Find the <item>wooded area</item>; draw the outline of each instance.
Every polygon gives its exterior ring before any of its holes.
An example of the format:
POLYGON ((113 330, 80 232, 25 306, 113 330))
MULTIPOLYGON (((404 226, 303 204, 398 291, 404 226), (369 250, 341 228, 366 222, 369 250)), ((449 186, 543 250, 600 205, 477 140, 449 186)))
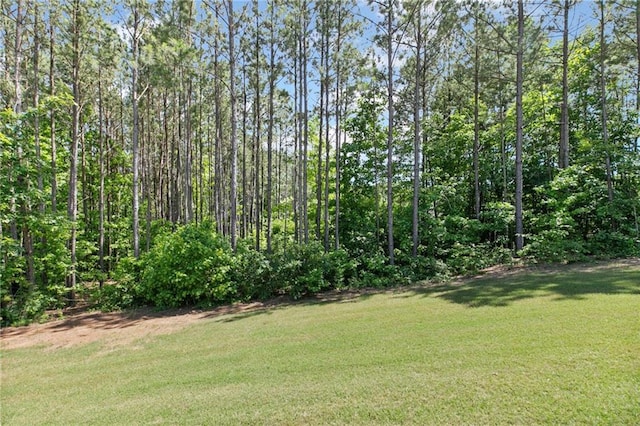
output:
POLYGON ((618 257, 640 255, 640 44, 640 2, 633 0, 581 2, 575 0, 519 1, 354 0, 164 1, 128 0, 115 6, 102 0, 1 0, 0 233, 2 325, 36 320, 48 309, 64 307, 86 298, 105 310, 143 304, 167 307, 188 304, 206 305, 286 294, 296 297, 330 288, 395 285, 429 277, 469 272, 518 257, 533 261, 573 261, 589 256, 618 257))

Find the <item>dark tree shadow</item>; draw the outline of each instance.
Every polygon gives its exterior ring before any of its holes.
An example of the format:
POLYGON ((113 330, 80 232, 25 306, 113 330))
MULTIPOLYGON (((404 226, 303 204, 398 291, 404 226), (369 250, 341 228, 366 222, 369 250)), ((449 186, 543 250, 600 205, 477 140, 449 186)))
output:
POLYGON ((338 303, 351 303, 368 299, 373 295, 380 292, 380 290, 335 290, 327 292, 311 295, 296 299, 286 296, 279 297, 262 302, 256 302, 246 310, 235 312, 230 312, 222 316, 214 311, 203 316, 206 318, 220 317, 217 321, 226 323, 233 322, 261 315, 270 315, 276 310, 298 306, 319 306, 338 303))
POLYGON ((604 268, 596 268, 592 270, 584 271, 579 268, 569 267, 566 272, 558 268, 551 270, 538 270, 531 268, 504 276, 490 276, 445 284, 429 285, 419 288, 412 289, 410 292, 428 297, 437 297, 453 303, 474 307, 491 306, 496 307, 507 306, 519 300, 548 295, 554 296, 554 300, 579 300, 593 294, 635 294, 640 295, 640 269, 604 268))

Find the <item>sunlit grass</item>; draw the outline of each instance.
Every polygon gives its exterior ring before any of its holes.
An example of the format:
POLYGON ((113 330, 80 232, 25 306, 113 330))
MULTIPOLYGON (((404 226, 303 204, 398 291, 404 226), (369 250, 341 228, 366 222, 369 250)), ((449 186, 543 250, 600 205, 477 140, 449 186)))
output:
POLYGON ((499 279, 479 279, 460 285, 445 285, 392 293, 370 295, 328 303, 303 303, 255 312, 208 319, 173 334, 145 338, 130 346, 108 347, 99 343, 63 349, 34 348, 2 351, 1 424, 346 424, 640 424, 640 267, 629 267, 582 272, 578 269, 520 273, 499 279))

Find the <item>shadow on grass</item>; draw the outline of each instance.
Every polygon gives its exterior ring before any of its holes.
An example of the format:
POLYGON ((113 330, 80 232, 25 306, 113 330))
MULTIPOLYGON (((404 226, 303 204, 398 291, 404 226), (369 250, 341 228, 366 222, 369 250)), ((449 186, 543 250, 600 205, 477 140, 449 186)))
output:
POLYGON ((585 272, 571 267, 571 271, 563 272, 558 270, 550 271, 537 271, 533 269, 498 277, 483 277, 445 284, 441 284, 410 289, 409 295, 417 294, 430 297, 436 297, 454 303, 474 307, 491 306, 496 307, 507 306, 517 301, 542 296, 553 296, 555 300, 579 300, 593 294, 640 294, 640 269, 628 269, 620 270, 610 269, 594 270, 585 272))
POLYGON ((211 318, 220 317, 217 321, 225 323, 233 322, 261 315, 270 315, 276 310, 298 306, 319 306, 338 303, 350 303, 365 300, 380 292, 380 290, 335 290, 332 291, 304 297, 299 299, 295 299, 284 296, 279 297, 263 302, 258 302, 246 305, 247 309, 222 315, 215 310, 203 316, 206 318, 211 318))

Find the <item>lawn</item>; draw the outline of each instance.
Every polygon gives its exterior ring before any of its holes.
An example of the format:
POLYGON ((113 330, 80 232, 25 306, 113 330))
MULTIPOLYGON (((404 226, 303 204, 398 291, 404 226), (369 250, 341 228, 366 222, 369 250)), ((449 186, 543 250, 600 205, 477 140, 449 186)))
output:
POLYGON ((97 342, 65 348, 37 347, 2 350, 1 425, 69 424, 270 424, 593 424, 640 425, 640 261, 621 263, 531 269, 507 274, 491 274, 466 281, 349 297, 304 301, 261 310, 204 319, 171 334, 142 336, 132 344, 116 345, 97 342))

